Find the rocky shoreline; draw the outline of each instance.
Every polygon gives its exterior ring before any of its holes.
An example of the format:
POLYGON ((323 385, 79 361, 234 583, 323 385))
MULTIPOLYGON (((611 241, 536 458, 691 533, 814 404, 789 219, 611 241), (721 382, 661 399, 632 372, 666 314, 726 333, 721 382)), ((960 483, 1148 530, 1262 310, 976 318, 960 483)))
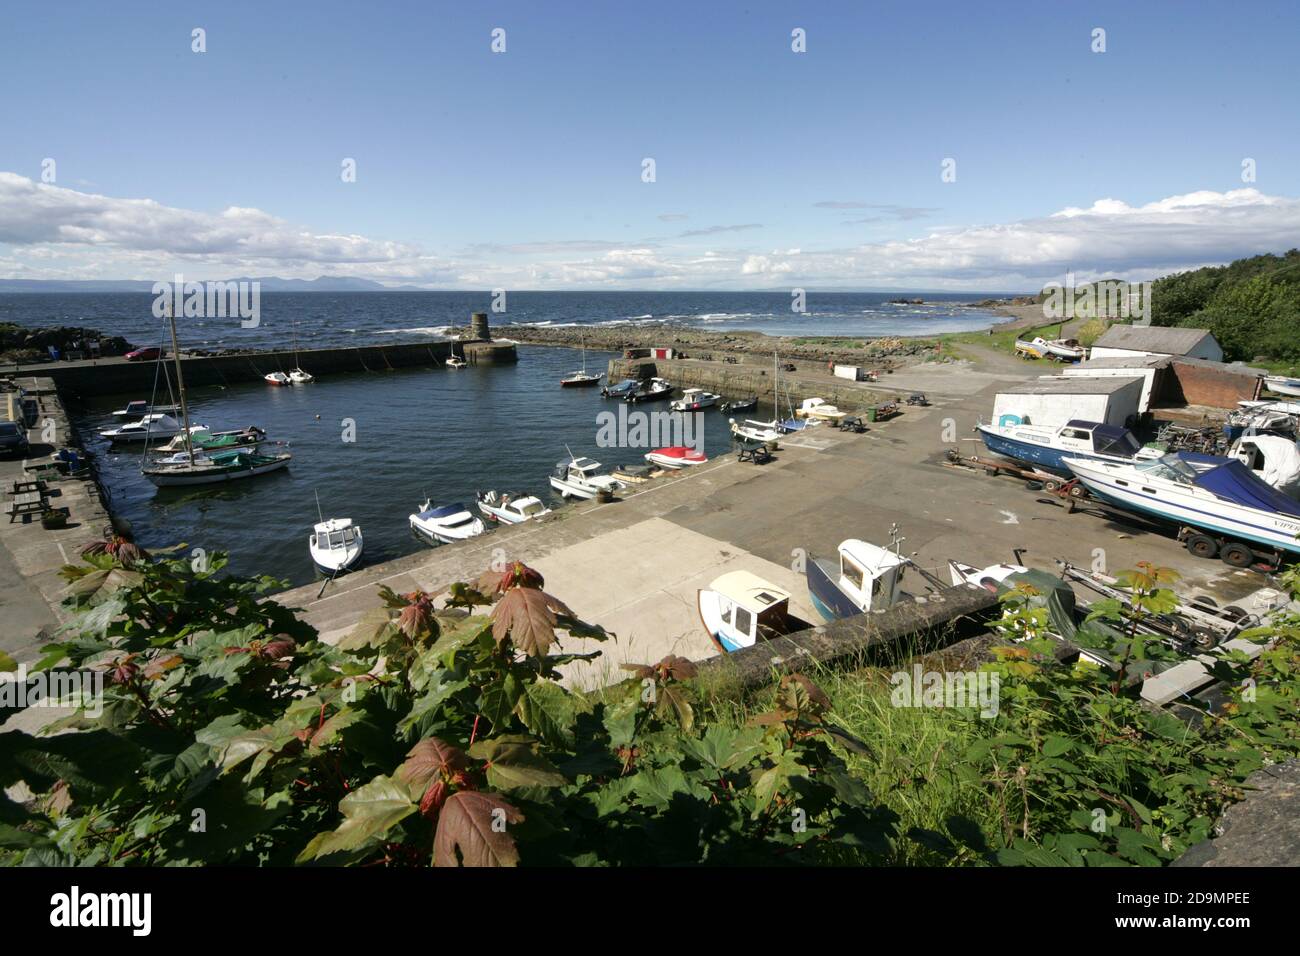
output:
POLYGON ((61 355, 86 349, 90 343, 97 343, 98 354, 102 356, 119 356, 132 349, 131 343, 119 336, 102 335, 98 329, 82 327, 65 327, 28 328, 11 323, 0 323, 0 361, 6 362, 37 363, 50 360, 49 347, 57 349, 61 355))

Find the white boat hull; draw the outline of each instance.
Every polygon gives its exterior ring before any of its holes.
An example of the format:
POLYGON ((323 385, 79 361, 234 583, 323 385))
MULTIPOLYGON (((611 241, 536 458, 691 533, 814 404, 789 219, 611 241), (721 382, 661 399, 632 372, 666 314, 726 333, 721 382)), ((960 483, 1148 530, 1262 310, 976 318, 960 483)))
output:
POLYGON ((1264 382, 1268 390, 1275 393, 1290 396, 1300 396, 1300 379, 1293 379, 1275 376, 1266 376, 1264 382))
POLYGON ((146 473, 146 478, 157 487, 186 486, 222 483, 272 472, 289 466, 290 457, 285 457, 272 462, 241 469, 218 466, 207 468, 200 466, 193 469, 182 469, 160 473, 146 473))

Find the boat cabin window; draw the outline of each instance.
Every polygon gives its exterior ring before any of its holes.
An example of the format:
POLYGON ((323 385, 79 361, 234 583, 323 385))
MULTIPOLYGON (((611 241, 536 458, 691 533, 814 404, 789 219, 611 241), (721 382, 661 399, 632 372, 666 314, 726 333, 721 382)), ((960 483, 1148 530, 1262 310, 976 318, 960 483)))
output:
POLYGON ((855 589, 860 591, 863 585, 864 571, 848 558, 841 556, 841 575, 855 589))
POLYGON ((1136 463, 1136 468, 1155 477, 1184 484, 1191 484, 1197 473, 1191 466, 1175 455, 1167 455, 1159 459, 1136 463))
POLYGON ((1064 438, 1080 440, 1086 441, 1092 437, 1090 432, 1081 429, 1069 428, 1062 428, 1060 435, 1064 438))
POLYGON ((734 627, 737 632, 742 635, 751 635, 753 631, 753 615, 746 609, 738 605, 735 607, 735 614, 733 622, 734 627))
POLYGON ((1136 438, 1131 432, 1125 430, 1117 434, 1104 434, 1100 432, 1093 433, 1093 448, 1097 453, 1129 458, 1136 456, 1142 447, 1136 438))

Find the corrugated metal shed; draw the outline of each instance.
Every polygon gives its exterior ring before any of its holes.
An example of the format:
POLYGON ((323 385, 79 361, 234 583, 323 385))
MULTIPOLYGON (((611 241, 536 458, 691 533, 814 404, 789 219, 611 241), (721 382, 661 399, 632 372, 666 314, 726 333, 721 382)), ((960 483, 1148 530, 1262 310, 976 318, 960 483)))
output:
POLYGON ((1123 325, 1116 324, 1109 327, 1094 343, 1094 348, 1110 348, 1182 356, 1191 354, 1208 339, 1218 347, 1209 330, 1189 328, 1123 325))

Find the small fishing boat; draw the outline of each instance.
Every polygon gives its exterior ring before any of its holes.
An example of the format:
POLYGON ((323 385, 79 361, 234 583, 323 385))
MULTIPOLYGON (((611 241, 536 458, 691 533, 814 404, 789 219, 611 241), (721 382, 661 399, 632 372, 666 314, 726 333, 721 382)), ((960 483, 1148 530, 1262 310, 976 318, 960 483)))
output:
POLYGON ((654 450, 644 455, 646 461, 664 468, 676 470, 707 463, 708 459, 703 453, 685 446, 671 446, 654 450))
POLYGON ((756 395, 751 397, 737 399, 720 403, 719 410, 725 413, 751 411, 756 409, 758 400, 756 395))
POLYGON ((683 391, 682 398, 672 401, 670 405, 671 410, 684 412, 697 411, 716 404, 721 396, 699 388, 688 388, 683 391))
POLYGON ((1127 462, 1160 458, 1162 449, 1146 447, 1127 429, 1117 426, 1083 420, 1072 420, 1060 427, 1039 426, 1022 423, 1016 415, 1004 415, 998 424, 977 423, 976 427, 989 451, 1067 477, 1073 474, 1063 461, 1066 456, 1101 461, 1127 462))
POLYGON ((587 373, 585 357, 585 339, 582 343, 582 370, 573 372, 561 380, 561 387, 571 388, 578 387, 593 387, 599 384, 604 373, 587 373))
POLYGON ((314 381, 314 376, 313 376, 299 368, 295 368, 288 373, 291 384, 296 385, 301 385, 308 384, 314 381))
POLYGON ((549 478, 550 486, 566 498, 592 499, 602 492, 613 493, 625 488, 626 484, 610 475, 600 474, 601 463, 589 458, 578 458, 571 455, 569 459, 558 462, 549 478))
POLYGON ((1065 361, 1080 361, 1087 357, 1087 349, 1074 339, 1045 340, 1040 337, 1032 340, 1034 345, 1044 351, 1049 355, 1065 361))
POLYGON ((602 388, 601 393, 603 397, 624 399, 640 386, 640 381, 633 379, 627 379, 618 383, 606 386, 602 388))
POLYGON ((775 450, 778 442, 783 433, 776 427, 778 423, 749 420, 738 422, 734 419, 729 419, 730 429, 733 436, 744 440, 767 443, 771 449, 775 450))
POLYGON ((757 641, 781 636, 806 626, 804 622, 790 615, 789 608, 790 594, 750 572, 741 570, 727 573, 713 580, 708 589, 697 590, 697 607, 702 624, 716 647, 725 654, 753 646, 757 641))
POLYGON ((289 386, 291 382, 290 376, 282 371, 275 371, 262 376, 267 383, 276 386, 289 386))
POLYGON ((626 403, 635 403, 655 401, 670 398, 674 388, 667 380, 655 377, 640 384, 638 388, 630 392, 623 398, 626 403))
MULTIPOLYGON (((100 436, 115 442, 129 442, 168 438, 184 433, 184 427, 181 422, 169 415, 160 413, 151 413, 134 422, 100 432, 100 436)), ((193 428, 206 430, 206 426, 190 426, 193 428)))
POLYGON ((901 596, 901 582, 909 561, 894 551, 857 539, 847 539, 839 544, 837 561, 815 558, 807 560, 805 572, 810 598, 816 610, 827 622, 869 611, 893 606, 901 596))
POLYGON ((226 482, 273 472, 287 467, 292 457, 288 452, 263 456, 244 447, 230 450, 211 452, 186 451, 177 453, 155 461, 141 469, 142 474, 153 484, 160 487, 197 485, 226 482))
MULTIPOLYGON (((214 432, 201 427, 194 427, 189 434, 189 447, 204 451, 256 445, 267 439, 265 431, 255 426, 250 426, 246 429, 214 432)), ((187 446, 184 433, 174 436, 169 442, 159 446, 156 450, 162 452, 172 452, 184 450, 187 446)))
POLYGON ((1113 463, 1067 457, 1063 461, 1089 490, 1101 499, 1166 522, 1225 536, 1224 542, 1207 535, 1190 536, 1186 541, 1189 550, 1205 558, 1217 554, 1232 567, 1249 567, 1256 557, 1244 542, 1265 546, 1278 552, 1300 553, 1300 504, 1267 484, 1236 458, 1203 469, 1185 453, 1173 453, 1152 461, 1113 463))
POLYGON ((1264 383, 1268 390, 1278 394, 1290 396, 1300 396, 1300 379, 1283 376, 1264 376, 1264 383))
POLYGON ((475 516, 462 504, 452 504, 433 508, 430 500, 426 498, 418 513, 409 515, 410 528, 420 537, 435 543, 453 543, 475 537, 484 533, 486 529, 484 522, 475 516))
POLYGON ((508 524, 517 524, 552 513, 541 500, 534 496, 526 495, 515 495, 491 491, 475 493, 479 508, 489 519, 508 524))
POLYGON ((170 414, 178 411, 178 406, 174 404, 152 404, 145 400, 135 400, 127 403, 124 408, 113 411, 112 415, 117 418, 134 418, 138 419, 153 413, 170 414))
POLYGON ((806 399, 801 403, 800 407, 794 417, 808 419, 812 418, 837 423, 847 416, 847 413, 828 403, 824 399, 814 397, 806 399))
POLYGON ((355 568, 361 559, 364 545, 362 529, 354 524, 350 518, 333 518, 322 520, 314 525, 313 532, 309 537, 309 552, 316 569, 327 576, 333 576, 355 568))

